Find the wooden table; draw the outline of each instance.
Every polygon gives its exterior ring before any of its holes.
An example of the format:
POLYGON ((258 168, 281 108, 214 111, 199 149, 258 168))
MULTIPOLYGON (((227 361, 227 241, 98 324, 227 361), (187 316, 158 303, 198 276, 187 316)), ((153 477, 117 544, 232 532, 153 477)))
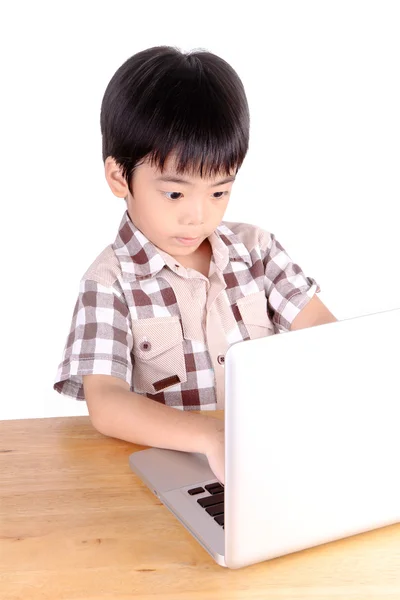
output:
MULTIPOLYGON (((175 600, 304 599, 369 600, 400 599, 400 525, 385 528, 241 569, 231 570, 219 567, 186 530, 130 470, 128 464, 128 454, 145 447, 102 436, 92 427, 89 416, 5 421, 0 422, 0 524, 0 600, 87 600, 108 599, 175 600)), ((211 416, 224 417, 222 412, 211 416)))

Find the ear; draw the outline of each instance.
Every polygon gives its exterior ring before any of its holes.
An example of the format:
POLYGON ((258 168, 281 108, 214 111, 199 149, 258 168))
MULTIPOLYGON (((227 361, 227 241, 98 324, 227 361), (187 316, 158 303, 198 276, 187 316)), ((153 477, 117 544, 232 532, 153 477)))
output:
POLYGON ((114 158, 110 156, 106 158, 105 165, 105 176, 109 186, 113 194, 118 197, 126 198, 129 192, 128 186, 126 181, 122 174, 122 170, 120 166, 118 166, 114 158))

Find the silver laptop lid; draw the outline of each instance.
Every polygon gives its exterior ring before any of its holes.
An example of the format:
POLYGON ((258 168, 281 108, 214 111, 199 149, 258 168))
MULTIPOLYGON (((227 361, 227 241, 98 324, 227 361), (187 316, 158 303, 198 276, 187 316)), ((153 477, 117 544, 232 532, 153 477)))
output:
POLYGON ((235 568, 400 521, 400 487, 398 473, 400 454, 400 396, 399 375, 400 309, 392 310, 239 343, 230 347, 225 358, 226 397, 225 414, 226 455, 225 478, 225 561, 228 566, 235 568))

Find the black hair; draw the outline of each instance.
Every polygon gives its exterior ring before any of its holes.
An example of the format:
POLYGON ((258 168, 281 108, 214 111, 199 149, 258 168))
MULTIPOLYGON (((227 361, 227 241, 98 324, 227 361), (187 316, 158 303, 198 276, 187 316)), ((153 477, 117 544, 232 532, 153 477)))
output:
POLYGON ((103 97, 100 116, 103 163, 109 155, 113 157, 119 166, 131 192, 131 177, 137 164, 146 158, 162 172, 168 155, 173 151, 176 156, 176 169, 179 174, 200 172, 200 176, 215 176, 220 173, 230 175, 235 168, 237 173, 245 158, 249 144, 249 110, 244 88, 239 76, 225 60, 212 53, 201 49, 183 53, 178 48, 169 46, 156 46, 137 53, 124 62, 111 78, 103 97))

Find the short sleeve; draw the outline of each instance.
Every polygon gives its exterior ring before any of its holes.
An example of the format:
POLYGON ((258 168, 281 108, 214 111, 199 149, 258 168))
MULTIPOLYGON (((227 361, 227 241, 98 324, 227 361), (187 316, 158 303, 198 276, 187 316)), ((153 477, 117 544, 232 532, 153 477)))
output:
POLYGON ((288 332, 292 323, 298 314, 315 294, 322 290, 315 279, 306 276, 300 266, 293 262, 291 258, 276 238, 274 234, 270 232, 268 243, 263 260, 264 264, 264 283, 270 317, 278 332, 288 332))
POLYGON ((131 385, 132 371, 133 367, 131 354, 133 341, 130 320, 129 310, 124 300, 123 291, 117 288, 117 282, 109 287, 92 280, 82 280, 74 310, 69 334, 65 346, 53 388, 60 393, 78 400, 85 400, 82 376, 90 374, 105 374, 120 378, 131 385))

